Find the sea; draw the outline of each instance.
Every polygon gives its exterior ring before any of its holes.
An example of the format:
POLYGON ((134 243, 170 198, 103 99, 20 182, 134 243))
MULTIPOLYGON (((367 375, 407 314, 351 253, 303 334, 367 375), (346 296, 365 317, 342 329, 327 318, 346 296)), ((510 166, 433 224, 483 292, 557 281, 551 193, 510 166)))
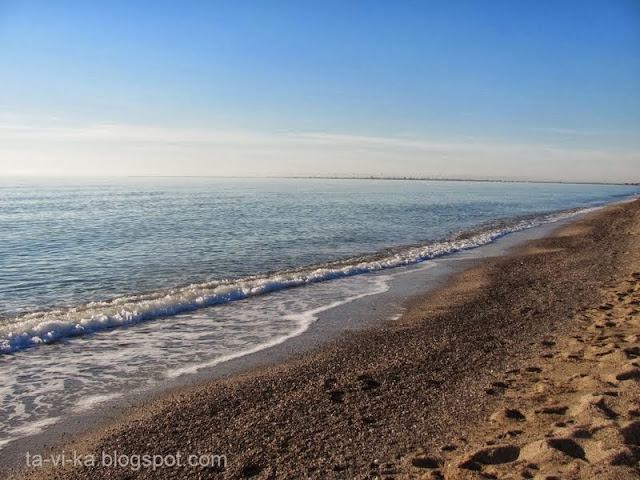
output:
POLYGON ((401 270, 463 250, 474 249, 509 234, 566 219, 639 195, 639 186, 535 183, 354 179, 192 178, 114 178, 102 179, 0 178, 0 450, 16 440, 36 434, 71 414, 97 407, 102 403, 282 343, 305 332, 323 312, 366 296, 382 294, 401 270))

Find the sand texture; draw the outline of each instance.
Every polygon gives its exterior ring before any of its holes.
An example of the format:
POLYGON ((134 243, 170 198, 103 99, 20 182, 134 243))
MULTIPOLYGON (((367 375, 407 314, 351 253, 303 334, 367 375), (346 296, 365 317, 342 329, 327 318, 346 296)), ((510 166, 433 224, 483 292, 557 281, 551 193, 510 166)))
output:
POLYGON ((542 351, 521 366, 507 372, 487 388, 487 393, 500 398, 489 419, 476 425, 468 438, 436 449, 424 449, 416 453, 402 469, 410 477, 441 479, 521 479, 526 478, 557 479, 640 479, 640 303, 640 271, 605 289, 607 293, 604 303, 578 315, 579 324, 569 335, 553 336, 542 342, 542 351), (411 466, 424 470, 424 475, 419 475, 411 466))
POLYGON ((120 421, 67 447, 89 452, 116 451, 129 454, 185 452, 223 454, 229 459, 227 468, 174 468, 155 471, 93 467, 24 471, 24 476, 68 479, 183 478, 336 478, 353 479, 376 478, 591 478, 614 479, 638 478, 640 454, 640 345, 639 341, 640 277, 640 201, 610 207, 581 219, 553 236, 533 241, 509 256, 479 261, 477 266, 457 276, 435 293, 412 302, 403 318, 362 331, 289 361, 178 392, 124 413, 120 421))

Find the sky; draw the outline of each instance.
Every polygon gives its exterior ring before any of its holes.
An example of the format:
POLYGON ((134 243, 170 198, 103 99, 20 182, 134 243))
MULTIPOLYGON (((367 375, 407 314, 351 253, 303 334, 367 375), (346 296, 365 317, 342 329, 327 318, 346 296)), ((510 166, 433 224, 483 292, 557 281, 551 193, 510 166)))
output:
POLYGON ((184 175, 245 176, 401 176, 621 182, 640 182, 640 0, 334 1, 78 1, 0 0, 0 176, 19 175, 60 176, 184 175))

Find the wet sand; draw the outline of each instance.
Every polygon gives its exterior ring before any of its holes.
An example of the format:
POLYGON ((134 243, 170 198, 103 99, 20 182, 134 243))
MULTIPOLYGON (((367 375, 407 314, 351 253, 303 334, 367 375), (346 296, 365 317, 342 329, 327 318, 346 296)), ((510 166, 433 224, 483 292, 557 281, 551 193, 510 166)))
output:
POLYGON ((640 279, 640 201, 610 207, 579 220, 550 237, 533 241, 509 256, 484 260, 476 267, 457 276, 436 292, 412 302, 402 319, 374 326, 292 359, 190 388, 130 411, 108 427, 67 446, 84 454, 116 451, 120 454, 205 454, 226 455, 227 468, 189 467, 133 471, 129 468, 77 467, 38 469, 25 472, 27 477, 66 478, 547 478, 638 478, 640 424, 637 417, 640 406, 638 351, 638 283, 640 279))

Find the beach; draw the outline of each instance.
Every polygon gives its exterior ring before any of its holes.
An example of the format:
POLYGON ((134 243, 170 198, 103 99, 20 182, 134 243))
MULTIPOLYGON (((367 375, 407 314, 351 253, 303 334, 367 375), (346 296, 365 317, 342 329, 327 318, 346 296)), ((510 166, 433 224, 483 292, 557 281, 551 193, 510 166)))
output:
POLYGON ((66 445, 64 450, 97 460, 107 451, 129 456, 190 454, 225 456, 226 466, 184 466, 153 469, 95 465, 29 468, 18 475, 29 478, 527 478, 638 478, 640 415, 638 312, 640 272, 640 201, 614 205, 583 217, 549 236, 529 243, 506 256, 486 259, 471 269, 457 275, 437 291, 412 300, 401 319, 385 321, 284 361, 181 390, 123 412, 114 422, 66 445))
POLYGON ((640 83, 639 2, 565 2, 311 2, 57 2, 37 1, 0 3, 3 102, 0 111, 0 479, 119 480, 148 479, 539 479, 640 479, 640 83))

